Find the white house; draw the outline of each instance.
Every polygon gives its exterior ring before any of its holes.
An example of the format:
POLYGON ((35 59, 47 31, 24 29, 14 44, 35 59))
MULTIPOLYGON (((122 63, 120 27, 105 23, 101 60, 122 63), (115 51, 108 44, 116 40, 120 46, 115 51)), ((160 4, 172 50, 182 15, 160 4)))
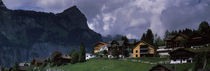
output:
POLYGON ((86 60, 93 58, 97 57, 96 56, 90 53, 86 53, 86 60))

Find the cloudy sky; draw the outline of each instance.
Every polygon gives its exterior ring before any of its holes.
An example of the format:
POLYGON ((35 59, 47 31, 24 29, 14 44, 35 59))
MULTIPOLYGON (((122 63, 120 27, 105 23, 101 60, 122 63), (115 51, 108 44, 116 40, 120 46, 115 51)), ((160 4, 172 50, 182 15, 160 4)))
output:
POLYGON ((99 33, 105 36, 108 35, 114 35, 118 34, 125 35, 130 38, 135 38, 139 39, 141 37, 142 33, 146 32, 146 30, 150 28, 153 32, 158 34, 159 36, 163 36, 166 29, 167 30, 174 30, 188 28, 197 29, 198 26, 201 21, 206 21, 210 22, 210 0, 2 0, 9 9, 19 9, 32 10, 49 12, 58 13, 74 5, 76 5, 86 16, 88 20, 88 24, 90 28, 99 33))

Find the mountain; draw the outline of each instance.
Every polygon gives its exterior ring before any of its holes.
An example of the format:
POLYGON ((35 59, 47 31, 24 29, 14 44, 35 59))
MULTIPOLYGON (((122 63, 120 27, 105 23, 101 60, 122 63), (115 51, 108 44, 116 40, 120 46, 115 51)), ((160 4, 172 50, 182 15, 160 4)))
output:
POLYGON ((50 13, 32 11, 24 10, 11 10, 7 8, 6 7, 2 1, 3 0, 0 0, 0 53, 0 65, 3 66, 11 66, 14 62, 18 62, 29 61, 33 59, 34 58, 42 57, 43 58, 49 57, 52 52, 57 50, 61 51, 65 53, 69 53, 72 48, 78 49, 78 46, 82 43, 84 43, 86 47, 86 50, 90 51, 94 49, 92 47, 96 42, 101 41, 102 41, 102 39, 101 35, 97 33, 90 29, 89 28, 87 24, 87 20, 84 14, 75 6, 72 7, 65 10, 61 13, 56 14, 50 13))

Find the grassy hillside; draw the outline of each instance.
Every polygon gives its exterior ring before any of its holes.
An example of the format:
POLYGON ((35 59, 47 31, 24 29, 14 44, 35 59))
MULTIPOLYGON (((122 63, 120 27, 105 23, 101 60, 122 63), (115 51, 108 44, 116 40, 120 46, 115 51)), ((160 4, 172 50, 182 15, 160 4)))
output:
MULTIPOLYGON (((150 64, 135 62, 127 61, 117 60, 101 59, 92 59, 84 63, 73 64, 69 64, 64 66, 54 67, 55 69, 59 69, 67 71, 147 71, 152 68, 152 67, 156 65, 154 64, 150 64)), ((176 71, 181 71, 192 70, 192 68, 194 64, 192 63, 189 63, 185 64, 175 64, 177 65, 171 64, 170 64, 165 65, 172 68, 176 68, 176 71)))
POLYGON ((129 60, 138 60, 150 62, 154 62, 167 61, 169 60, 169 58, 165 58, 153 57, 144 57, 142 58, 132 58, 129 60))
POLYGON ((54 67, 57 69, 61 69, 67 71, 147 71, 155 65, 151 64, 148 64, 138 63, 126 61, 113 60, 97 59, 93 59, 84 63, 80 63, 72 65, 73 64, 64 65, 66 66, 54 67))

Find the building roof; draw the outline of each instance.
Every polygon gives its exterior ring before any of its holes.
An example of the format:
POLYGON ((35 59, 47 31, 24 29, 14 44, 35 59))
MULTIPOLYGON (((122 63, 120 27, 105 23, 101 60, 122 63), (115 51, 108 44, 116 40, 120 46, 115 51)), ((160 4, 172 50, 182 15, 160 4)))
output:
POLYGON ((157 64, 156 66, 152 67, 153 68, 148 71, 151 71, 159 67, 162 67, 170 71, 174 71, 172 68, 161 64, 157 64))
POLYGON ((62 55, 61 58, 68 59, 72 59, 72 57, 68 55, 62 55))
POLYGON ((20 66, 19 65, 18 70, 22 71, 26 71, 28 67, 29 66, 20 66))
POLYGON ((41 58, 35 58, 34 61, 38 63, 43 63, 47 61, 47 59, 41 58))
POLYGON ((139 43, 135 45, 135 47, 139 46, 137 45, 141 43, 141 42, 146 44, 147 45, 151 46, 153 48, 155 47, 153 46, 148 43, 144 41, 140 41, 136 43, 139 43))
POLYGON ((124 45, 124 41, 117 41, 119 44, 119 46, 123 46, 124 45))
POLYGON ((172 40, 179 36, 181 36, 185 38, 185 39, 189 39, 190 37, 188 35, 182 34, 178 34, 174 36, 170 36, 165 39, 168 40, 172 40))
POLYGON ((195 53, 184 49, 182 48, 174 50, 171 52, 169 52, 170 56, 170 58, 174 59, 181 58, 188 58, 196 56, 195 55, 195 53))
POLYGON ((94 47, 95 47, 94 50, 98 50, 102 47, 99 46, 103 45, 101 46, 107 45, 107 44, 103 42, 99 42, 95 44, 94 47))
POLYGON ((103 42, 99 42, 95 44, 94 47, 98 47, 100 45, 105 45, 107 44, 103 42))

